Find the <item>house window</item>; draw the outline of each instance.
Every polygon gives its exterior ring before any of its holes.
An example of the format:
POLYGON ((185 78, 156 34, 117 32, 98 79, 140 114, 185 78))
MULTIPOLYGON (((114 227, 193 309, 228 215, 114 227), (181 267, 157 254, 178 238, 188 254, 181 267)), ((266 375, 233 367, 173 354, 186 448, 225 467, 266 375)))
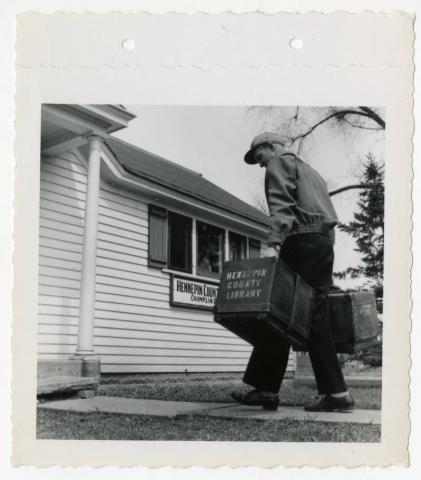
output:
POLYGON ((247 258, 247 237, 231 232, 229 232, 229 260, 241 260, 247 258))
MULTIPOLYGON (((168 268, 172 270, 204 276, 218 278, 222 272, 225 255, 224 249, 225 243, 225 230, 221 228, 169 211, 159 206, 149 205, 149 239, 148 266, 155 268, 168 268), (195 222, 196 231, 193 237, 193 222, 195 222), (196 270, 192 267, 195 262, 197 266, 196 270)), ((228 249, 227 256, 228 260, 235 260, 260 257, 261 241, 228 231, 227 245, 228 249)))
POLYGON ((192 269, 192 219, 179 214, 168 212, 168 268, 185 272, 191 273, 192 269))
POLYGON ((224 230, 220 228, 204 223, 197 221, 197 274, 204 276, 212 276, 217 277, 221 274, 224 260, 224 230))

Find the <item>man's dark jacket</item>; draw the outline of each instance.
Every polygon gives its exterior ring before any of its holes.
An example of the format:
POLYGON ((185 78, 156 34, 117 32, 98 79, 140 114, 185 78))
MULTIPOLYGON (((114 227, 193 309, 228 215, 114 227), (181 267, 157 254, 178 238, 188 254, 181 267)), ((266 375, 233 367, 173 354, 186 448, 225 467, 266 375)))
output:
POLYGON ((310 166, 294 154, 286 151, 270 161, 266 168, 265 185, 265 192, 271 219, 268 242, 283 244, 287 236, 302 233, 329 232, 338 223, 337 215, 328 193, 326 184, 322 177, 310 166))

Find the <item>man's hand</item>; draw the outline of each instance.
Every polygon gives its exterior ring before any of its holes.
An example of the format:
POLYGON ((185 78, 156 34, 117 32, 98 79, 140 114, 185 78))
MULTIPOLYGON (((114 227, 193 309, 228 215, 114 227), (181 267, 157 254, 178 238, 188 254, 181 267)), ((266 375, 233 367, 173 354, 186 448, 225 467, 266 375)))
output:
POLYGON ((281 250, 281 245, 278 243, 269 242, 268 245, 268 247, 273 249, 275 250, 277 254, 279 254, 281 250))

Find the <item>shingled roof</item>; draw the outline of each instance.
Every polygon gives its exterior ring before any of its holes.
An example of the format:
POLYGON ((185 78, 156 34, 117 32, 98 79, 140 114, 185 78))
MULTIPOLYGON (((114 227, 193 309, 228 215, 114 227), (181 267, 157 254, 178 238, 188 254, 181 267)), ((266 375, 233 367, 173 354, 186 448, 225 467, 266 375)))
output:
POLYGON ((267 226, 269 225, 269 217, 265 214, 211 182, 198 173, 137 147, 118 139, 111 137, 105 141, 122 166, 129 172, 139 177, 205 202, 267 226))

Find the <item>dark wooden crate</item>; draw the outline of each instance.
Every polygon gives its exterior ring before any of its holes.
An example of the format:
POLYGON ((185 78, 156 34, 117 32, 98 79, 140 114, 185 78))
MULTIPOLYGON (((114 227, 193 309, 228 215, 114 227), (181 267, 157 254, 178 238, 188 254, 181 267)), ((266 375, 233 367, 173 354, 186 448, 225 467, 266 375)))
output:
POLYGON ((311 319, 309 314, 312 294, 312 289, 297 273, 292 270, 281 260, 274 257, 266 257, 253 259, 225 262, 214 310, 216 321, 240 337, 252 344, 256 343, 261 335, 277 335, 287 340, 292 344, 301 347, 305 347, 310 331, 310 323, 311 319))
MULTIPOLYGON (((268 335, 277 335, 289 341, 297 351, 305 351, 310 331, 311 318, 309 316, 312 292, 312 288, 283 262, 275 257, 267 257, 255 259, 227 262, 224 267, 214 310, 215 320, 226 328, 253 345, 257 343, 259 338, 264 338, 268 335), (255 279, 259 282, 249 282, 255 279)), ((374 291, 338 293, 329 295, 325 306, 336 348, 338 353, 353 353, 378 344, 379 329, 374 291)))
POLYGON ((373 291, 365 291, 361 292, 357 292, 330 294, 327 301, 326 309, 336 347, 338 353, 353 353, 378 344, 379 327, 375 295, 373 291))
MULTIPOLYGON (((375 295, 373 291, 341 293, 329 294, 324 308, 329 322, 337 353, 341 353, 352 354, 376 345, 379 343, 379 327, 375 295)), ((294 350, 299 351, 305 351, 305 348, 298 346, 294 346, 294 350)))

